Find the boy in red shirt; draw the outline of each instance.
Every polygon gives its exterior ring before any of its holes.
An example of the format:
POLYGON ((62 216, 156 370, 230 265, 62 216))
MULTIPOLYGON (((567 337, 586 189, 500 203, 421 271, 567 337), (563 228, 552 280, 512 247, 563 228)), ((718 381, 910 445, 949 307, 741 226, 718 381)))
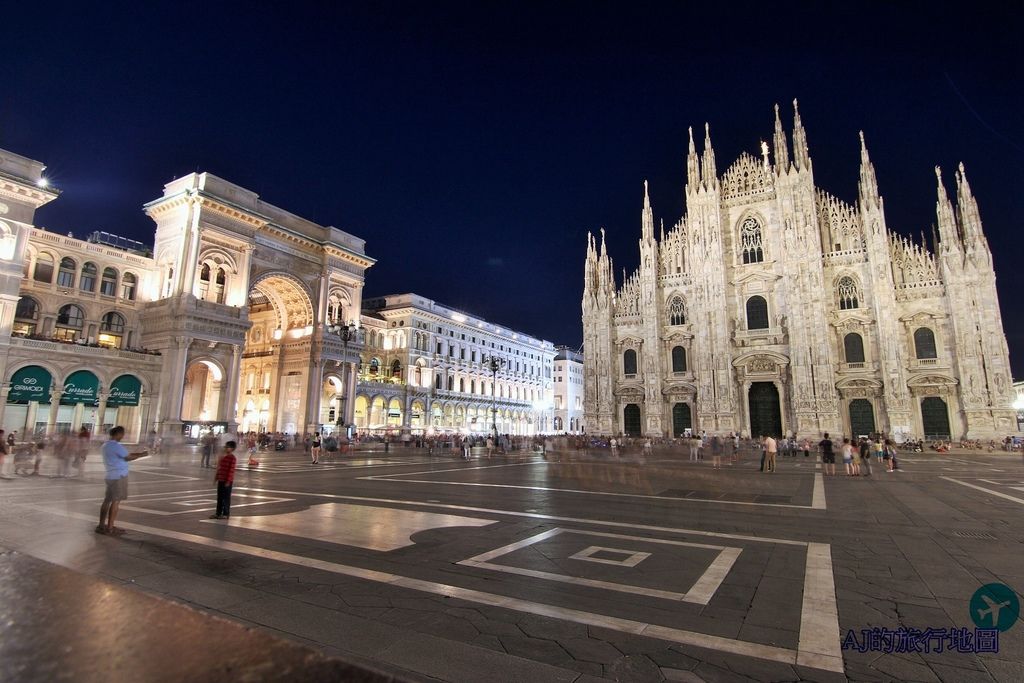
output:
POLYGON ((227 519, 230 515, 230 499, 237 460, 234 454, 236 446, 236 441, 227 441, 224 447, 224 453, 218 462, 215 478, 217 485, 217 502, 216 513, 209 518, 213 519, 227 519))

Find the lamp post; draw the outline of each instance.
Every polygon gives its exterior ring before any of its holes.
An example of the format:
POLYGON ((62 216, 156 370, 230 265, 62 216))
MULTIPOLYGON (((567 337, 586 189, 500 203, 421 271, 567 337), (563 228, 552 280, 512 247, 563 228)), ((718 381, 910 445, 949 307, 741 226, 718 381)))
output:
MULTIPOLYGON (((343 341, 343 367, 347 367, 348 363, 347 350, 348 342, 353 338, 355 331, 355 325, 348 323, 340 323, 336 322, 327 326, 327 331, 338 336, 343 341)), ((343 373, 343 384, 339 401, 339 410, 336 419, 336 431, 339 431, 344 424, 344 410, 348 380, 347 373, 343 373)))
POLYGON ((492 373, 492 429, 495 442, 498 437, 498 432, 496 424, 496 374, 503 365, 505 361, 501 358, 493 355, 485 359, 485 365, 492 373))

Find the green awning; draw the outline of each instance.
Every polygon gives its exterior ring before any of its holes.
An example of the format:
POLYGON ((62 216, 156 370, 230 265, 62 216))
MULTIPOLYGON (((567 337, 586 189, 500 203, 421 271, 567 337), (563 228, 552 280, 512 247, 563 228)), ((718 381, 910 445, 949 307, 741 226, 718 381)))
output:
POLYGON ((92 406, 97 405, 99 390, 99 381, 95 374, 86 370, 80 370, 71 374, 65 379, 63 391, 60 401, 61 405, 74 405, 80 403, 92 406))
POLYGON ((141 381, 135 376, 126 374, 118 377, 112 382, 109 392, 107 403, 107 407, 124 406, 138 406, 141 393, 141 381))
POLYGON ((20 369, 11 375, 11 386, 8 396, 8 403, 26 403, 32 401, 43 403, 48 403, 51 397, 50 392, 52 377, 49 371, 39 366, 32 365, 20 369))

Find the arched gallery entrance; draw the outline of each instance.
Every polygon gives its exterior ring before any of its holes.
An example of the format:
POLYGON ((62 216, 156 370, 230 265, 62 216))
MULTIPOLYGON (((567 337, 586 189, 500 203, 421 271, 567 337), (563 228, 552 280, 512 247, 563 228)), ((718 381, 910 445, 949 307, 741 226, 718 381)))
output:
POLYGON ((780 399, 778 390, 773 382, 753 382, 750 386, 748 394, 748 402, 750 421, 750 437, 770 436, 782 436, 782 429, 780 399))

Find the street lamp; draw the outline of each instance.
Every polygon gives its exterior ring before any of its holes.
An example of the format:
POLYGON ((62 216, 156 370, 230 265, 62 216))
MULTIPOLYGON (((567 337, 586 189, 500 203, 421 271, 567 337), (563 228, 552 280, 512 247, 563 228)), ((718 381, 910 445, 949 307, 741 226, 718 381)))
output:
POLYGON ((483 359, 486 366, 492 373, 492 427, 493 435, 496 442, 498 437, 498 432, 496 424, 496 374, 505 362, 503 358, 497 357, 493 355, 483 359))
MULTIPOLYGON (((326 326, 327 331, 338 336, 343 341, 343 364, 347 365, 348 361, 347 352, 347 346, 349 341, 354 337, 356 329, 355 325, 350 323, 341 323, 335 322, 326 326)), ((343 379, 343 384, 339 400, 339 409, 336 421, 336 430, 339 432, 344 423, 344 410, 346 397, 345 393, 347 389, 347 372, 343 379)))

